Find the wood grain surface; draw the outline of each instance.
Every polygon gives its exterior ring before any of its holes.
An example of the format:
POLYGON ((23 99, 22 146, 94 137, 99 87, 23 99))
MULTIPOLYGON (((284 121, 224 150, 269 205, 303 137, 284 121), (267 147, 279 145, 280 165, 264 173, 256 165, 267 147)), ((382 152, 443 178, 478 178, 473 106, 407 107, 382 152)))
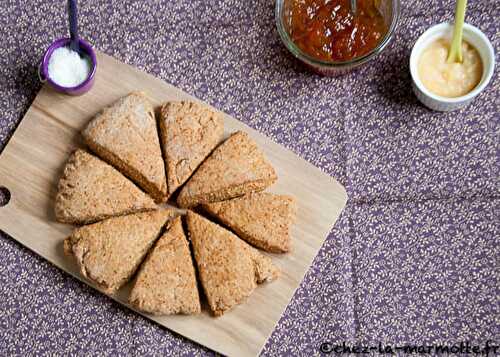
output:
MULTIPOLYGON (((83 147, 79 132, 98 111, 133 90, 145 90, 156 106, 167 100, 195 99, 167 83, 99 52, 97 76, 94 88, 88 93, 79 97, 71 97, 57 93, 46 87, 41 90, 0 157, 0 186, 6 187, 11 193, 10 203, 0 209, 0 228, 16 240, 60 268, 78 278, 82 279, 73 260, 63 254, 62 241, 71 231, 73 227, 55 222, 53 205, 58 180, 69 154, 77 147, 83 147)), ((225 115, 225 134, 238 130, 244 130, 259 144, 276 169, 280 179, 269 191, 294 195, 298 201, 298 220, 292 231, 293 252, 285 255, 273 255, 273 260, 283 271, 281 278, 272 283, 259 286, 245 303, 219 318, 211 317, 205 305, 202 315, 190 316, 146 317, 182 335, 223 354, 234 356, 253 356, 259 353, 345 205, 347 198, 344 188, 334 179, 271 140, 232 117, 225 115)), ((111 298, 125 305, 130 286, 128 285, 111 298)))

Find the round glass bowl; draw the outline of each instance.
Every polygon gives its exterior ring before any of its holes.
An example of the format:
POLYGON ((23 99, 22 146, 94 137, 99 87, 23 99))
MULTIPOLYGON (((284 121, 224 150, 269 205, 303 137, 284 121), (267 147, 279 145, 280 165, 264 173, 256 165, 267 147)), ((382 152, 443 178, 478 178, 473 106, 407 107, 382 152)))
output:
POLYGON ((280 36, 287 49, 297 58, 315 72, 327 76, 334 76, 346 73, 366 63, 381 53, 393 37, 399 19, 400 11, 400 0, 381 0, 379 10, 386 22, 388 29, 385 35, 375 48, 363 56, 357 57, 347 61, 324 61, 310 56, 302 51, 292 40, 288 31, 285 17, 288 8, 294 0, 276 0, 275 15, 277 28, 280 36))

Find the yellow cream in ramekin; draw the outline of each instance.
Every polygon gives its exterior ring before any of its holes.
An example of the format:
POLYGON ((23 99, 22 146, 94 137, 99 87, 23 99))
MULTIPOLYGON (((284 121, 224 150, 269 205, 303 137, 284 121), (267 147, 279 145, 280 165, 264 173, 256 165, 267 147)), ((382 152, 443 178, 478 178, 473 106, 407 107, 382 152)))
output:
POLYGON ((418 72, 420 79, 425 87, 431 92, 439 96, 452 98, 462 96, 472 91, 478 84, 482 78, 483 70, 483 66, 481 58, 477 50, 467 42, 462 41, 462 51, 463 61, 460 63, 448 63, 447 61, 450 45, 449 41, 443 38, 441 38, 431 43, 426 49, 424 49, 418 62, 418 72))

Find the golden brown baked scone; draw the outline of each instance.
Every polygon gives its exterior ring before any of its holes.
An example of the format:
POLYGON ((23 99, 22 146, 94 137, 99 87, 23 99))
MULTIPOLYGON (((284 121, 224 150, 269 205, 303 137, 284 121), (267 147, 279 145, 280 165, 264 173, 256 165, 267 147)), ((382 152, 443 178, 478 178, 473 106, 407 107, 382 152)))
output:
POLYGON ((168 209, 163 209, 115 217, 75 229, 72 234, 64 242, 65 253, 74 255, 80 268, 82 275, 93 282, 108 293, 112 293, 125 284, 134 274, 150 248, 154 244, 166 222, 175 216, 175 211, 168 209))
POLYGON ((120 170, 124 174, 133 180, 154 198, 156 202, 164 202, 168 199, 164 160, 161 151, 154 112, 152 105, 143 92, 134 92, 120 99, 112 105, 101 112, 91 121, 82 133, 85 142, 90 148, 94 152, 103 159, 120 170))
POLYGON ((161 109, 160 128, 160 135, 166 163, 167 179, 167 183, 169 195, 186 182, 195 170, 219 143, 222 139, 224 131, 224 125, 222 115, 209 107, 201 103, 188 101, 166 102, 161 109))
POLYGON ((55 202, 55 214, 58 221, 67 223, 80 224, 87 224, 115 216, 154 209, 156 206, 153 200, 113 167, 94 156, 82 150, 78 149, 70 156, 58 185, 58 191, 55 202))
POLYGON ((184 234, 181 219, 178 217, 169 223, 169 228, 156 243, 141 266, 138 273, 134 286, 129 297, 129 301, 131 305, 142 311, 158 315, 177 314, 195 314, 201 311, 199 296, 195 272, 188 242, 184 234))
POLYGON ((256 144, 246 133, 239 131, 230 136, 225 142, 215 149, 213 153, 206 159, 182 189, 177 199, 178 206, 185 208, 212 202, 222 201, 243 195, 250 192, 261 191, 275 182, 277 178, 275 171, 256 144))
POLYGON ((278 277, 279 269, 272 264, 270 258, 264 256, 229 231, 203 217, 188 210, 186 220, 200 279, 211 310, 215 316, 219 316, 236 305, 242 303, 254 290, 257 282, 271 281, 278 277))
POLYGON ((234 231, 241 238, 253 245, 266 251, 276 253, 284 253, 290 251, 291 247, 290 236, 290 228, 294 221, 297 210, 295 200, 290 196, 261 192, 256 193, 251 193, 244 196, 225 201, 212 203, 203 205, 203 209, 209 214, 234 231))

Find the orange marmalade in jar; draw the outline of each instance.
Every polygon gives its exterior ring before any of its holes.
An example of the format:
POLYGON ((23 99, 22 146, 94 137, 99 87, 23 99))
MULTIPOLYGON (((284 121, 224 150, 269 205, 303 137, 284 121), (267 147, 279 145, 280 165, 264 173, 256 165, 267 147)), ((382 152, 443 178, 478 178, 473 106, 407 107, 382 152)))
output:
POLYGON ((331 62, 338 62, 347 61, 366 54, 375 48, 387 32, 387 26, 383 17, 378 8, 379 0, 357 0, 357 12, 353 13, 350 6, 350 0, 286 0, 285 23, 292 41, 306 54, 316 59, 331 62))

